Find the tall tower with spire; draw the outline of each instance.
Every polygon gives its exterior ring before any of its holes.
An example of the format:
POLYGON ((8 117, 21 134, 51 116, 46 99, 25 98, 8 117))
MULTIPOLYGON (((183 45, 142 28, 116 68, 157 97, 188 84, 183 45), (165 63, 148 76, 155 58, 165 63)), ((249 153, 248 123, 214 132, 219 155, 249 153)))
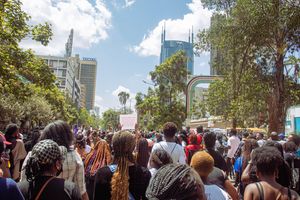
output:
POLYGON ((73 40, 73 36, 74 32, 73 29, 71 29, 70 34, 68 38, 68 40, 66 44, 65 45, 65 57, 71 57, 72 53, 73 40))
POLYGON ((183 50, 185 52, 188 59, 187 64, 187 69, 190 74, 193 75, 194 71, 194 55, 193 46, 194 40, 193 27, 192 30, 192 34, 189 29, 188 42, 184 41, 174 40, 166 40, 166 26, 164 25, 163 29, 162 27, 161 42, 160 62, 160 64, 164 62, 165 60, 173 55, 177 52, 181 50, 183 50))

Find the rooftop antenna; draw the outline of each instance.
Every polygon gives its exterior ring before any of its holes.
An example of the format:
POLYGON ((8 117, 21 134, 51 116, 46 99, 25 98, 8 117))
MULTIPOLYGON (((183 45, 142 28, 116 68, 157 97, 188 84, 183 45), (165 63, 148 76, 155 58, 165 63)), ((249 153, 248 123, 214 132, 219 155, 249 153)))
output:
POLYGON ((166 22, 164 22, 164 40, 165 42, 166 34, 166 22))
POLYGON ((188 41, 190 44, 190 28, 189 31, 188 41))
POLYGON ((192 27, 192 37, 191 35, 192 39, 192 44, 194 44, 194 39, 193 26, 192 27))

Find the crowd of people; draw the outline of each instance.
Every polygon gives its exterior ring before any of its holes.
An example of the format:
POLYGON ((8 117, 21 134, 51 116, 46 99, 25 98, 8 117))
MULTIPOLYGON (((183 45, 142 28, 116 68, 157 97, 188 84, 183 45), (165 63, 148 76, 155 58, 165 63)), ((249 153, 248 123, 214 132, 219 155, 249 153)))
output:
POLYGON ((283 134, 271 133, 269 137, 261 133, 237 132, 234 128, 226 134, 213 132, 200 126, 195 131, 188 129, 179 131, 175 123, 169 122, 165 123, 161 132, 157 131, 144 132, 123 130, 116 132, 104 132, 91 129, 81 128, 72 129, 65 121, 54 121, 42 129, 35 129, 24 136, 16 124, 9 124, 0 136, 0 199, 27 200, 65 200, 69 199, 98 200, 213 200, 241 199, 250 200, 290 200, 299 199, 299 178, 300 136, 292 134, 287 137, 283 134))

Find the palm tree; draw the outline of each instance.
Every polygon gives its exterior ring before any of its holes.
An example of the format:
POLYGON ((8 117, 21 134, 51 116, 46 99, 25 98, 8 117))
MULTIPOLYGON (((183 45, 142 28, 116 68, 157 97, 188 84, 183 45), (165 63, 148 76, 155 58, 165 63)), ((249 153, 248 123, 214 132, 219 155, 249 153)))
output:
POLYGON ((121 91, 118 95, 120 104, 123 105, 124 113, 126 113, 126 103, 130 96, 130 94, 124 91, 121 91))

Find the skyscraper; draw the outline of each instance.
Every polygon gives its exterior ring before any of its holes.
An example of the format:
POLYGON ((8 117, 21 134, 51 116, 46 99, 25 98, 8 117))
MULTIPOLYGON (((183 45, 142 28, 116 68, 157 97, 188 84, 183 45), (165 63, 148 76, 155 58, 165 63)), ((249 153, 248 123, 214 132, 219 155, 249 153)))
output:
POLYGON ((83 58, 80 62, 80 76, 79 74, 80 79, 80 83, 84 85, 85 87, 85 98, 86 98, 85 102, 85 106, 88 111, 93 110, 94 110, 95 93, 96 87, 96 80, 97 66, 97 62, 95 58, 83 58))
POLYGON ((188 59, 187 64, 187 69, 190 74, 193 75, 194 71, 194 61, 193 42, 193 32, 191 35, 189 32, 189 35, 188 42, 176 40, 166 40, 166 31, 167 30, 163 29, 161 37, 161 47, 160 60, 160 64, 164 62, 165 60, 173 55, 177 52, 181 50, 182 50, 185 52, 188 59))

